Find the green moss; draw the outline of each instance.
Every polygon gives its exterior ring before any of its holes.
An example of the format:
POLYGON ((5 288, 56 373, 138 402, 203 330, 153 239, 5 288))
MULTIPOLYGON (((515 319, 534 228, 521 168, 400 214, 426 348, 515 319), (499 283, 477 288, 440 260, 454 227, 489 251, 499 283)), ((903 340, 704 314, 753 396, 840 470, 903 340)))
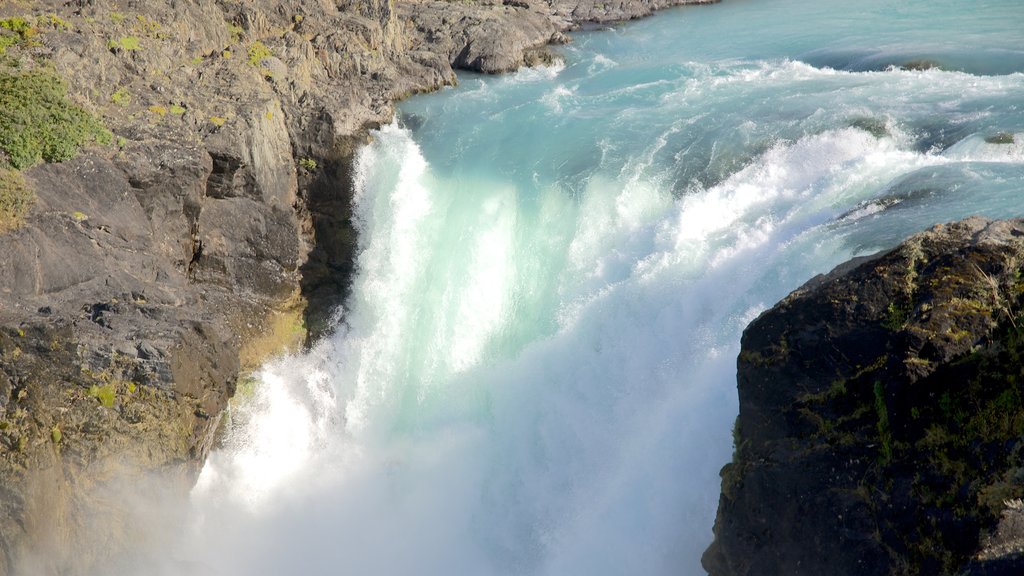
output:
POLYGON ((35 195, 27 186, 22 176, 18 171, 0 168, 0 234, 19 227, 35 199, 35 195))
POLYGON ((265 59, 270 57, 273 55, 270 51, 262 42, 256 41, 249 45, 247 53, 248 55, 248 63, 253 66, 260 66, 265 59))
MULTIPOLYGON (((27 168, 41 161, 54 162, 70 159, 75 155, 81 146, 94 142, 105 145, 111 143, 112 135, 103 126, 99 119, 68 100, 66 84, 52 72, 43 69, 16 73, 0 73, 0 107, 5 113, 0 116, 0 148, 6 156, 6 164, 17 169, 27 168)), ((0 156, 0 166, 5 162, 0 156)))

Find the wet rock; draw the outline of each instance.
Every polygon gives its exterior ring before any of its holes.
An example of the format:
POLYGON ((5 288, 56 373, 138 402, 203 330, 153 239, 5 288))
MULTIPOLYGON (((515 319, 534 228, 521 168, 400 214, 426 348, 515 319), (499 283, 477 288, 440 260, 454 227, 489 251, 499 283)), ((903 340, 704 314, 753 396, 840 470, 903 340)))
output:
POLYGON ((1014 134, 1007 132, 1001 132, 994 135, 986 137, 985 140, 987 143, 994 144, 1015 144, 1015 139, 1014 134))

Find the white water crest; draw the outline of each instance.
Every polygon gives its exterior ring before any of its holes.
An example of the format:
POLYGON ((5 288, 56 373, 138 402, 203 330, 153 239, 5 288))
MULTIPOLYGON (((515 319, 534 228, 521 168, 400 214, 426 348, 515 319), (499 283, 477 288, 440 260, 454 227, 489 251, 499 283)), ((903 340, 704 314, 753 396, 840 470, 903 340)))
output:
MULTIPOLYGON (((852 256, 877 251, 928 225, 974 214, 1020 216, 1024 161, 1024 73, 985 62, 976 70, 898 70, 890 60, 916 54, 912 46, 890 44, 880 52, 868 41, 846 38, 824 51, 797 34, 790 49, 759 45, 728 27, 751 20, 727 3, 665 14, 606 33, 579 34, 561 66, 502 77, 465 76, 460 89, 416 98, 402 106, 421 120, 414 132, 395 124, 379 129, 357 158, 354 209, 360 245, 351 294, 336 333, 303 355, 281 358, 263 367, 251 397, 236 403, 228 445, 212 455, 195 490, 180 556, 219 576, 300 574, 447 575, 701 574, 699 556, 709 543, 718 499, 719 469, 732 455, 731 426, 737 410, 735 360, 742 330, 756 315, 803 282, 852 256), (678 47, 679 30, 694 19, 719 28, 714 34, 697 27, 690 42, 678 47), (878 63, 843 70, 833 62, 878 63), (866 56, 846 54, 859 41, 866 56)), ((1000 57, 1024 58, 1000 35, 1000 57)), ((945 8, 911 1, 920 17, 945 8)), ((951 61, 973 63, 964 54, 943 47, 951 61)), ((771 10, 783 29, 791 9, 771 10)), ((866 31, 887 39, 888 25, 866 31)), ((824 24, 804 23, 811 37, 824 24)))

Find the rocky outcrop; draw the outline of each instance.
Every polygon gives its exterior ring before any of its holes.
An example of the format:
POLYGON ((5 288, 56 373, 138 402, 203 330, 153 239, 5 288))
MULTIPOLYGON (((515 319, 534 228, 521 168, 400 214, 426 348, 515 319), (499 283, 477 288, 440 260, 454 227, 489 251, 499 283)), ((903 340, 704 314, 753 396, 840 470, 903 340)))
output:
POLYGON ((454 68, 496 73, 554 59, 545 47, 581 22, 626 19, 692 0, 621 0, 611 3, 517 0, 284 0, 90 1, 34 0, 0 3, 0 75, 49 70, 66 81, 72 101, 104 122, 114 142, 84 149, 71 161, 38 164, 15 174, 0 146, 0 190, 18 190, 17 214, 0 213, 0 553, 0 574, 90 574, 139 540, 124 500, 147 494, 185 494, 207 454, 240 370, 252 368, 267 355, 325 330, 330 311, 345 298, 356 242, 350 211, 352 158, 370 128, 390 120, 395 99, 456 82, 454 68))
POLYGON ((738 363, 739 416, 736 423, 734 460, 722 469, 722 489, 714 541, 702 561, 712 576, 828 574, 1019 574, 1024 543, 1021 497, 1024 493, 1024 346, 1024 220, 990 222, 976 217, 915 235, 890 252, 853 261, 807 283, 754 321, 745 331, 738 363))

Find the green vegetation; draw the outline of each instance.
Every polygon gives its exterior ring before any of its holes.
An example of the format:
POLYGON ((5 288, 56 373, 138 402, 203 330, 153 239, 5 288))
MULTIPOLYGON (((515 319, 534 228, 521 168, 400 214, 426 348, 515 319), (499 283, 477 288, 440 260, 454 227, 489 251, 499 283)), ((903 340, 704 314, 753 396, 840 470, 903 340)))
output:
POLYGON ((248 49, 248 63, 253 66, 260 66, 265 59, 270 57, 273 55, 270 51, 262 42, 256 41, 251 44, 248 49))
POLYGON ((56 30, 67 31, 73 29, 73 26, 67 21, 55 14, 51 13, 39 17, 37 20, 37 24, 44 24, 56 30))
POLYGON ((172 115, 181 116, 186 112, 186 108, 183 107, 177 104, 173 104, 169 107, 169 111, 172 115))
POLYGON ((0 28, 8 30, 16 34, 23 39, 35 34, 35 26, 28 18, 22 17, 14 17, 0 20, 0 28))
POLYGON ((23 44, 31 42, 31 38, 37 34, 37 30, 29 19, 22 17, 14 17, 0 20, 0 55, 4 55, 8 48, 19 44, 23 44))
POLYGON ((76 154, 79 148, 94 141, 105 146, 112 141, 112 135, 104 127, 99 119, 68 100, 66 84, 51 71, 37 69, 23 72, 7 73, 0 71, 0 109, 5 112, 0 118, 0 149, 6 157, 0 156, 0 167, 7 165, 20 170, 42 161, 53 162, 68 160, 76 154))
POLYGON ((134 36, 123 36, 116 40, 113 39, 108 42, 108 48, 117 51, 132 51, 139 50, 141 46, 139 39, 134 36))
POLYGON ((88 395, 98 400, 103 407, 113 407, 116 397, 115 385, 111 383, 100 386, 95 384, 91 386, 88 391, 88 395))
POLYGON ((18 171, 0 168, 0 234, 20 227, 23 217, 28 211, 35 199, 34 193, 28 188, 22 176, 18 171))
POLYGON ((169 37, 167 33, 163 31, 161 24, 154 20, 150 19, 143 15, 137 15, 133 28, 136 32, 150 38, 165 39, 169 37))
POLYGON ((226 118, 218 116, 211 116, 209 119, 211 123, 218 127, 220 127, 224 125, 226 121, 226 118))
POLYGON ((19 41, 18 37, 14 35, 4 34, 0 34, 0 56, 3 56, 9 47, 16 45, 19 41))
POLYGON ((228 31, 231 36, 231 41, 234 43, 239 42, 245 30, 240 26, 231 22, 227 22, 226 25, 228 31))
POLYGON ((54 425, 50 430, 51 438, 54 444, 59 444, 62 439, 62 432, 58 426, 54 425))
POLYGON ((905 327, 910 318, 912 310, 912 304, 909 298, 905 301, 900 303, 890 303, 887 309, 886 317, 882 324, 882 326, 891 331, 898 331, 905 327))
POLYGON ((318 165, 315 159, 303 157, 298 160, 298 164, 303 168, 309 171, 316 171, 318 165))
POLYGON ((147 108, 151 113, 155 114, 161 117, 165 116, 168 112, 167 107, 160 105, 152 105, 147 108))
POLYGON ((131 96, 125 87, 120 88, 111 95, 111 101, 115 104, 119 106, 125 106, 129 104, 131 100, 131 96))

